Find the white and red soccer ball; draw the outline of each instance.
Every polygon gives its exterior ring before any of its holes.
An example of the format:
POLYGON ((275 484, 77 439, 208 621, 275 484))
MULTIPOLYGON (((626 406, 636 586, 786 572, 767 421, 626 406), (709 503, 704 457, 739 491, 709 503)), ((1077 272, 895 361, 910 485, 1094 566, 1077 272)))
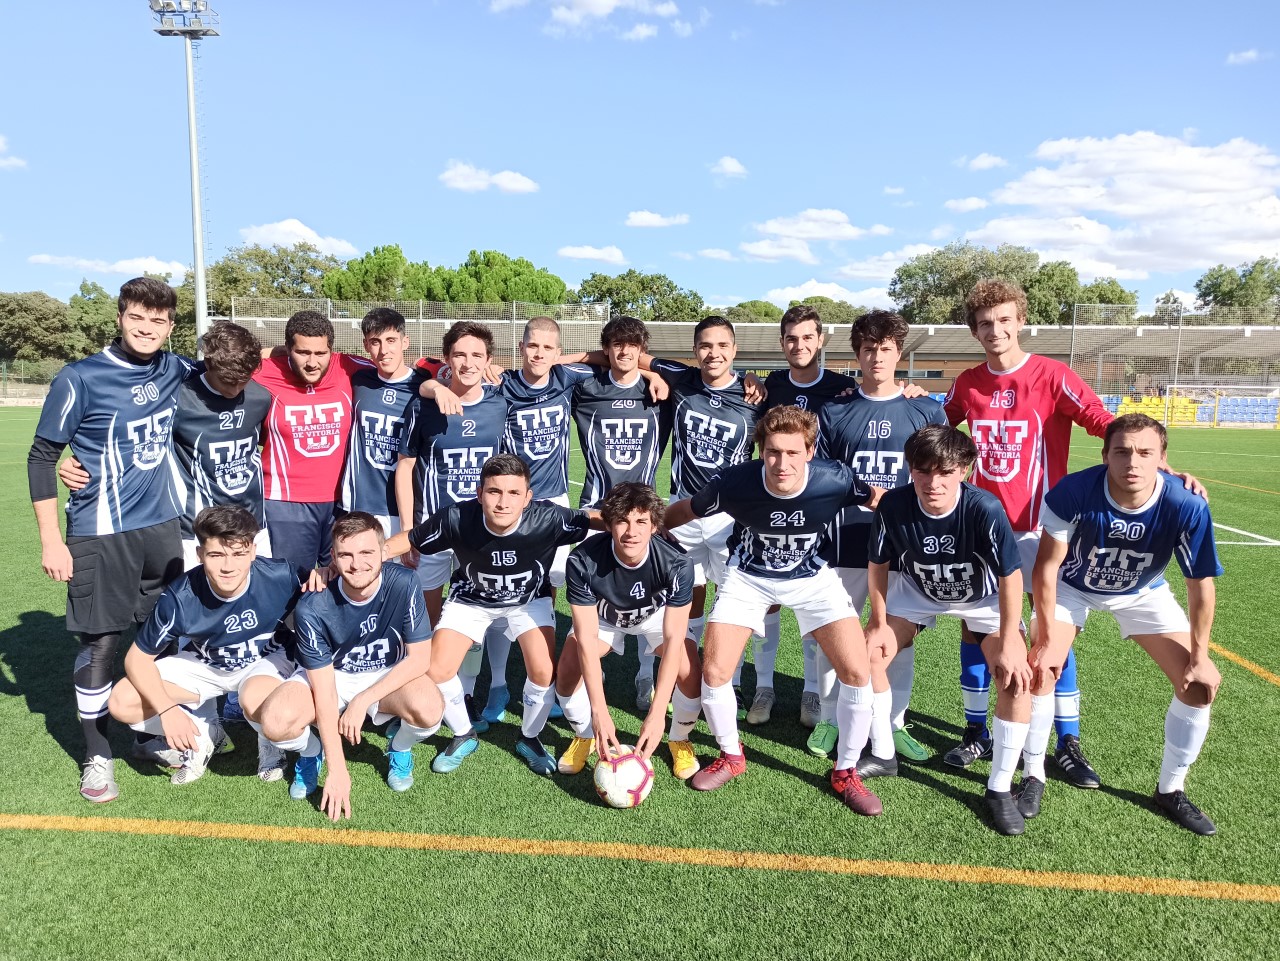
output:
POLYGON ((637 807, 647 798, 653 787, 654 771, 649 761, 638 754, 634 746, 621 744, 621 750, 611 756, 600 756, 595 767, 594 781, 597 792, 602 800, 613 808, 624 809, 637 807))

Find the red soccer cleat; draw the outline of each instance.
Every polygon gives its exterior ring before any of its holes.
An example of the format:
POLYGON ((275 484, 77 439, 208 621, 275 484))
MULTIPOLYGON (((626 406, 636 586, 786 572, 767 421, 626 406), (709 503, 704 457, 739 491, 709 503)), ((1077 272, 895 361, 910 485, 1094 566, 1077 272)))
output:
POLYGON ((694 789, 702 791, 712 791, 720 788, 733 779, 745 773, 746 767, 745 757, 740 743, 738 754, 732 754, 722 751, 717 759, 707 767, 693 775, 689 782, 694 789))
POLYGON ((847 769, 836 769, 832 771, 831 778, 832 787, 849 809, 863 816, 879 816, 883 811, 883 806, 878 797, 864 786, 855 766, 847 769))

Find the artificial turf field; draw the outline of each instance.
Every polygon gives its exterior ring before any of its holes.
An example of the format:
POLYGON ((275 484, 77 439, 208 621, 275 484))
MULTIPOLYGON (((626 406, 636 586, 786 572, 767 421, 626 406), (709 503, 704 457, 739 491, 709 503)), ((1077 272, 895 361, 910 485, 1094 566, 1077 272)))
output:
MULTIPOLYGON (((332 826, 310 802, 292 802, 284 783, 260 784, 252 731, 232 726, 237 752, 217 759, 199 783, 174 789, 160 770, 116 762, 121 798, 97 808, 76 793, 81 744, 69 676, 76 646, 62 625, 65 588, 43 576, 23 468, 37 412, 0 408, 0 552, 6 572, 0 616, 0 958, 555 958, 1280 958, 1280 767, 1280 654, 1270 628, 1279 605, 1280 521, 1280 432, 1182 429, 1171 432, 1170 461, 1206 482, 1217 524, 1225 576, 1219 583, 1214 655, 1224 678, 1208 742, 1188 781, 1189 793, 1219 825, 1216 838, 1197 838, 1155 814, 1148 800, 1157 773, 1169 687, 1156 667, 1108 621, 1094 618, 1079 644, 1084 746, 1105 782, 1102 791, 1080 792, 1051 777, 1043 811, 1021 838, 1002 838, 985 825, 986 762, 960 773, 933 761, 871 784, 886 804, 883 817, 863 820, 847 811, 826 785, 829 762, 806 754, 797 714, 802 663, 793 619, 784 612, 775 716, 770 725, 743 728, 749 775, 710 796, 692 791, 671 776, 665 746, 655 755, 656 789, 640 810, 614 812, 597 802, 588 776, 537 778, 514 755, 515 724, 495 725, 463 769, 444 777, 428 771, 440 738, 416 748, 418 784, 401 796, 386 789, 382 737, 376 732, 350 752, 355 818, 332 826)), ((956 625, 951 621, 918 639, 912 733, 940 755, 961 733, 956 625)), ((605 663, 619 732, 637 732, 633 654, 605 663)), ((1099 443, 1076 432, 1072 468, 1096 463, 1099 443)), ((692 738, 705 764, 715 746, 701 721, 692 738)), ((543 740, 558 753, 571 734, 554 720, 543 740)), ((517 694, 523 675, 516 655, 509 680, 517 694)), ((128 732, 116 729, 116 752, 127 754, 128 732)), ((750 665, 743 674, 748 700, 754 683, 750 665)))

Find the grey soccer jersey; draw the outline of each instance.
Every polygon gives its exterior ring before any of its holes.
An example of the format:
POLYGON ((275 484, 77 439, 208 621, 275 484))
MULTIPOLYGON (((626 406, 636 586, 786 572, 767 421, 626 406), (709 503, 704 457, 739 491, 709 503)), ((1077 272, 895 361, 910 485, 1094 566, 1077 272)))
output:
POLYGON ((586 474, 580 507, 595 507, 609 490, 618 483, 630 481, 652 485, 669 434, 669 417, 664 416, 663 405, 651 402, 646 381, 638 373, 634 382, 626 386, 618 385, 608 369, 598 369, 574 388, 574 415, 582 451, 586 460, 586 474))
POLYGON ((645 559, 635 567, 629 567, 617 558, 610 533, 595 534, 569 555, 566 571, 566 590, 570 605, 595 607, 602 623, 623 630, 635 627, 664 606, 682 607, 691 603, 694 574, 694 561, 678 546, 661 537, 652 537, 645 559))

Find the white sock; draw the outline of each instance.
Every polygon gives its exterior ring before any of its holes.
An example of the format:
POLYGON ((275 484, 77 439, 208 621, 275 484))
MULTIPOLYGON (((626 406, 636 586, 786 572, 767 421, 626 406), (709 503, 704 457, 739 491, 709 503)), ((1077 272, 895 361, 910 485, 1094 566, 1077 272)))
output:
POLYGON ((1048 744, 1053 728, 1055 704, 1055 695, 1049 694, 1039 696, 1033 695, 1031 699, 1031 715, 1022 755, 1024 764, 1023 778, 1034 777, 1042 781, 1046 781, 1045 763, 1048 744))
POLYGON ((318 736, 309 725, 301 734, 291 739, 273 742, 280 750, 296 752, 305 757, 314 757, 321 753, 321 746, 318 736))
POLYGON ((1189 768, 1199 754, 1207 735, 1210 718, 1210 706, 1194 707, 1183 703, 1174 698, 1165 718, 1165 741, 1157 791, 1167 793, 1183 789, 1189 768))
POLYGON ((892 700, 891 691, 873 692, 872 703, 872 716, 870 732, 871 754, 876 757, 885 760, 895 756, 896 751, 893 739, 890 713, 892 700))
MULTIPOLYGON (((1012 786, 1012 780, 1019 756, 1027 739, 1029 723, 1007 721, 996 716, 992 726, 993 754, 987 788, 992 791, 1009 792, 1012 786)), ((1050 723, 1053 718, 1050 712, 1050 723)))
POLYGON ((746 649, 745 646, 742 654, 741 654, 732 678, 732 686, 735 688, 740 688, 742 671, 745 660, 746 649))
POLYGON ((654 675, 654 669, 656 658, 654 654, 650 653, 640 652, 638 655, 639 668, 636 676, 638 682, 642 678, 647 678, 652 682, 654 675))
POLYGON ((568 695, 562 695, 557 692, 557 699, 564 713, 565 719, 573 730, 576 737, 591 739, 594 735, 589 696, 584 683, 580 682, 574 692, 568 695))
POLYGON ((817 674, 817 690, 819 694, 821 704, 820 711, 820 723, 836 724, 837 706, 841 685, 838 680, 835 670, 819 646, 815 658, 815 666, 817 674))
POLYGON ((491 672, 491 680, 490 689, 507 686, 507 674, 509 658, 513 640, 508 632, 508 622, 503 619, 493 622, 486 634, 484 643, 491 672))
POLYGON ((689 621, 688 635, 694 639, 699 649, 701 649, 703 636, 705 628, 705 616, 695 618, 691 617, 689 621))
POLYGON ((905 715, 909 705, 914 681, 915 655, 915 647, 914 644, 900 650, 886 668, 893 702, 890 709, 892 731, 905 729, 905 715))
POLYGON ((429 728, 423 728, 412 725, 402 719, 400 727, 395 736, 390 742, 389 749, 398 752, 410 750, 416 744, 427 739, 436 733, 441 727, 440 722, 429 728))
POLYGON ((140 722, 127 725, 132 729, 139 732, 146 733, 162 737, 164 736, 164 729, 159 715, 155 715, 140 722))
POLYGON ((710 687, 704 679, 702 683, 702 707, 708 726, 722 751, 729 754, 737 755, 742 751, 737 726, 737 704, 731 684, 725 684, 718 687, 710 687))
POLYGON ((979 714, 985 716, 989 713, 990 695, 989 688, 978 689, 962 688, 963 707, 966 715, 966 722, 971 714, 976 718, 979 714))
POLYGON ((780 612, 766 613, 764 620, 765 633, 763 638, 753 636, 752 642, 753 656, 756 672, 756 688, 773 688, 777 653, 780 641, 780 612))
POLYGON ((701 703, 698 698, 687 697, 677 686, 672 694, 673 713, 669 729, 669 741, 687 741, 701 711, 701 703))
POLYGON ((473 643, 466 654, 457 674, 463 685, 464 693, 468 696, 474 696, 476 681, 483 664, 483 643, 473 643))
POLYGON ((857 687, 840 682, 836 713, 839 736, 837 747, 836 769, 843 770, 854 767, 868 740, 872 719, 872 702, 874 694, 870 683, 857 687))
POLYGON ((524 712, 521 732, 527 737, 536 738, 542 731, 548 719, 553 702, 550 686, 542 687, 526 678, 523 695, 524 712))
POLYGON ((802 638, 804 684, 803 691, 807 693, 817 693, 819 689, 818 684, 818 675, 816 663, 816 658, 818 647, 816 640, 811 633, 802 638))
POLYGON ((457 674, 438 685, 444 703, 443 720, 450 728, 456 737, 472 733, 472 724, 464 700, 464 684, 457 674))

